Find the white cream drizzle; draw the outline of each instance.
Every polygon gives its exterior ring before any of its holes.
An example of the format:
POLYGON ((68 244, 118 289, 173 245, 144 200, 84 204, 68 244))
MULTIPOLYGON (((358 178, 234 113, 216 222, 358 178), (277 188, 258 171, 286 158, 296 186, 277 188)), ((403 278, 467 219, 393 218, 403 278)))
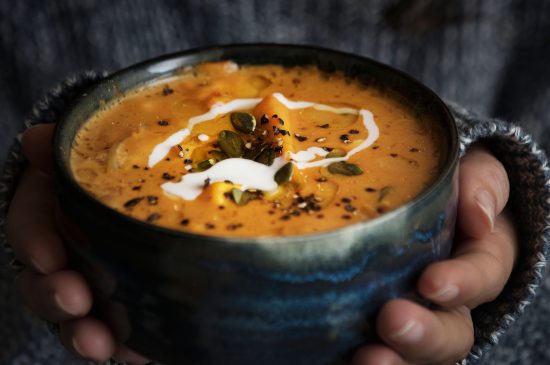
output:
POLYGON ((209 140, 209 136, 205 134, 199 134, 197 138, 201 141, 204 142, 209 140))
POLYGON ((272 191, 278 188, 274 178, 275 173, 288 161, 281 157, 276 158, 271 166, 265 165, 252 160, 237 158, 231 158, 220 161, 205 171, 201 172, 186 174, 178 183, 168 182, 161 185, 161 188, 168 193, 182 198, 186 200, 195 200, 202 192, 206 179, 210 179, 209 183, 222 182, 228 180, 234 184, 239 185, 241 190, 254 189, 265 191, 272 191))
POLYGON ((305 162, 310 161, 316 158, 316 156, 325 157, 329 152, 319 147, 311 146, 313 147, 310 147, 305 150, 300 151, 297 153, 290 152, 289 154, 292 160, 296 162, 305 162))
POLYGON ((190 133, 189 129, 185 128, 173 134, 161 143, 155 146, 148 159, 148 166, 152 167, 162 160, 169 153, 170 149, 178 144, 186 138, 190 133))
MULTIPOLYGON (((288 161, 283 157, 277 157, 271 167, 248 159, 238 158, 232 158, 220 161, 206 171, 185 174, 178 183, 169 182, 161 185, 163 191, 187 200, 193 200, 201 193, 204 186, 204 181, 208 178, 211 183, 229 180, 236 184, 240 185, 243 191, 250 188, 266 191, 274 191, 277 187, 274 176, 278 169, 288 161)), ((288 99, 281 93, 274 93, 273 96, 288 109, 296 109, 313 108, 317 110, 343 114, 360 115, 368 132, 368 137, 342 157, 326 158, 315 160, 318 156, 324 157, 329 153, 318 147, 313 147, 294 153, 289 151, 288 155, 298 169, 325 166, 335 162, 345 161, 357 153, 373 144, 379 137, 379 130, 370 111, 365 109, 341 108, 336 108, 329 105, 303 101, 292 101, 288 99)), ((258 98, 235 99, 227 103, 215 103, 208 112, 189 119, 187 127, 169 136, 166 140, 155 146, 148 159, 148 166, 152 167, 165 158, 171 148, 182 142, 191 132, 195 125, 215 118, 222 114, 238 110, 252 109, 264 99, 258 98)), ((202 141, 206 141, 209 137, 202 134, 197 137, 202 141)))

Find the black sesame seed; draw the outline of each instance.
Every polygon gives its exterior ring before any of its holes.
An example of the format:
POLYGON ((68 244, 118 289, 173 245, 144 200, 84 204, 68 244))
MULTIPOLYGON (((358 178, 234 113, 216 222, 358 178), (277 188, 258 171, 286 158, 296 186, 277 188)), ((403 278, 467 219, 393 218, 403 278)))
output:
POLYGON ((240 223, 233 223, 235 224, 231 224, 227 225, 226 229, 230 231, 233 231, 237 229, 242 227, 243 225, 240 223))
POLYGON ((315 180, 318 182, 326 182, 327 180, 327 178, 325 177, 320 177, 315 180))
POLYGON ((188 225, 189 223, 189 219, 184 219, 180 221, 180 224, 184 226, 188 225))
POLYGON ((146 220, 147 223, 151 223, 161 218, 161 215, 157 213, 153 213, 147 217, 146 220))
POLYGON ((170 173, 165 172, 162 174, 162 178, 165 180, 171 180, 175 178, 175 176, 168 174, 170 173))
POLYGON ((152 195, 148 195, 150 196, 147 196, 147 200, 149 205, 157 205, 158 203, 158 197, 152 195))
POLYGON ((419 149, 415 148, 415 147, 411 148, 408 150, 411 152, 419 152, 419 149))
POLYGON ((324 218, 324 215, 323 214, 319 214, 318 213, 317 218, 322 219, 324 218))
POLYGON ((291 218, 290 215, 284 214, 286 215, 281 216, 280 219, 284 221, 287 221, 291 218))
POLYGON ((318 126, 321 128, 325 128, 323 129, 329 128, 329 124, 327 122, 326 124, 320 125, 318 126))
POLYGON ((267 124, 269 121, 269 119, 267 115, 265 113, 260 119, 260 123, 263 124, 267 124))
POLYGON ((145 197, 137 197, 127 201, 124 205, 124 207, 128 209, 133 207, 140 203, 143 199, 145 197))
POLYGON ((295 138, 299 141, 302 142, 307 140, 307 137, 297 134, 295 134, 295 138))
POLYGON ((225 208, 225 206, 221 205, 219 205, 218 208, 220 210, 224 210, 225 208))
POLYGON ((350 131, 349 129, 349 134, 357 134, 361 133, 359 131, 355 129, 351 129, 350 131))
POLYGON ((165 86, 162 91, 162 92, 164 96, 172 94, 174 92, 173 89, 172 89, 167 86, 165 86))
POLYGON ((348 220, 352 218, 351 215, 345 214, 340 217, 343 219, 348 220))
POLYGON ((349 212, 353 212, 357 209, 351 205, 348 204, 344 206, 344 209, 349 212))
POLYGON ((139 169, 139 166, 137 165, 133 165, 132 168, 135 169, 139 169))
POLYGON ((351 203, 351 199, 346 197, 345 197, 341 199, 341 202, 346 203, 351 203))
POLYGON ((184 162, 186 164, 190 164, 194 161, 191 159, 184 159, 183 163, 184 162))
POLYGON ((278 118, 280 125, 284 125, 284 120, 280 118, 278 118))
POLYGON ((376 209, 379 214, 381 214, 385 212, 385 211, 384 207, 380 207, 382 206, 376 208, 376 209))
POLYGON ((141 190, 141 186, 137 185, 138 186, 133 186, 132 189, 133 191, 137 191, 141 190))
POLYGON ((159 123, 158 124, 161 126, 168 126, 169 124, 169 122, 165 120, 161 120, 157 122, 159 123))
POLYGON ((339 137, 340 139, 340 140, 344 141, 349 140, 349 136, 347 134, 343 134, 339 137))
POLYGON ((205 226, 206 229, 214 229, 215 227, 215 225, 211 223, 206 223, 205 226))
POLYGON ((396 153, 391 153, 390 156, 394 158, 398 156, 396 153))
POLYGON ((272 117, 272 118, 277 119, 278 117, 278 115, 277 114, 273 114, 272 117))
POLYGON ((375 192, 378 190, 371 187, 367 187, 366 189, 365 187, 365 191, 370 192, 375 192))
POLYGON ((275 214, 275 211, 271 210, 270 211, 269 209, 268 214, 272 215, 275 214))
POLYGON ((204 183, 203 187, 205 188, 209 186, 210 184, 211 180, 208 176, 204 181, 204 183))

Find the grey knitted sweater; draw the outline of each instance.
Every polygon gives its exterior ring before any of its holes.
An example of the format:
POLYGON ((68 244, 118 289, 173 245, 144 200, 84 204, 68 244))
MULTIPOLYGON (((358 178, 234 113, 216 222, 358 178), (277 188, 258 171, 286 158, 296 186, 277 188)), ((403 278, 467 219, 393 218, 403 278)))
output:
MULTIPOLYGON (((0 2, 0 164, 5 166, 0 186, 0 226, 12 191, 18 156, 8 151, 25 118, 30 122, 52 122, 74 92, 91 81, 89 77, 75 77, 44 99, 42 95, 69 75, 89 69, 114 70, 163 53, 211 44, 258 41, 314 44, 369 56, 406 71, 430 86, 440 95, 482 115, 497 117, 521 125, 523 129, 499 121, 476 117, 460 107, 452 106, 461 128, 463 147, 479 138, 487 138, 496 155, 506 164, 513 186, 511 204, 518 217, 522 236, 520 262, 508 286, 499 298, 475 311, 476 345, 466 362, 489 364, 550 364, 550 351, 546 345, 550 324, 550 281, 540 281, 545 262, 548 192, 545 186, 548 177, 544 158, 524 130, 535 136, 547 152, 550 148, 550 71, 550 2, 542 0, 447 0, 352 0, 256 1, 252 0, 122 1, 82 0, 0 2)), ((21 307, 13 286, 13 273, 8 270, 8 256, 0 254, 0 364, 81 364, 64 351, 40 321, 21 307)))

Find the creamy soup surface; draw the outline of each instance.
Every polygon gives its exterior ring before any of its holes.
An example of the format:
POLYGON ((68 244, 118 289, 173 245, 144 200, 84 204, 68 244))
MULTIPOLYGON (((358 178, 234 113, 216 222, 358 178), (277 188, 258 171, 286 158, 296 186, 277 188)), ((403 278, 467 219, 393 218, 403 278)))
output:
POLYGON ((285 68, 277 65, 242 66, 226 61, 204 64, 182 71, 181 75, 129 93, 109 104, 89 120, 78 133, 71 155, 72 172, 79 183, 101 202, 126 215, 167 228, 194 233, 223 236, 278 236, 308 234, 328 230, 371 219, 394 209, 414 198, 431 184, 439 172, 443 157, 441 134, 433 121, 417 112, 389 92, 363 85, 338 73, 325 74, 314 67, 285 68))

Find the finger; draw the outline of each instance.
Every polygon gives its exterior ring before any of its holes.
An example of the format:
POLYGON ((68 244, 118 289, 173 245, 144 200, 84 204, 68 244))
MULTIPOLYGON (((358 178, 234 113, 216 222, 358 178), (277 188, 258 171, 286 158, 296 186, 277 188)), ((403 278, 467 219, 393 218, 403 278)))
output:
POLYGON ((119 344, 113 356, 114 359, 119 362, 138 365, 142 365, 147 364, 152 361, 136 353, 129 349, 125 345, 119 344))
POLYGON ((30 167, 24 172, 10 206, 6 221, 6 232, 8 241, 13 248, 17 257, 24 265, 44 274, 52 273, 65 267, 67 262, 67 256, 61 239, 56 232, 53 218, 54 202, 52 183, 50 178, 41 173, 37 169, 30 167))
POLYGON ((473 344, 473 327, 470 312, 466 307, 456 307, 451 310, 441 311, 432 311, 413 302, 397 299, 389 302, 383 307, 377 319, 377 330, 380 337, 406 361, 416 364, 452 364, 456 361, 466 357, 473 344))
POLYGON ((509 194, 509 185, 507 173, 502 164, 486 150, 479 146, 475 146, 469 150, 460 163, 459 180, 459 189, 458 216, 457 223, 462 232, 471 237, 480 238, 492 230, 495 218, 502 210, 506 204, 509 194))
POLYGON ((105 361, 112 357, 116 348, 116 342, 113 335, 104 323, 92 317, 86 317, 64 322, 60 324, 60 338, 65 347, 72 351, 75 355, 100 362, 105 361))
POLYGON ((54 124, 40 124, 31 127, 25 131, 22 137, 22 142, 23 152, 31 164, 44 173, 51 174, 53 169, 52 150, 52 142, 55 126, 54 124))
POLYGON ((457 243, 452 259, 430 265, 422 274, 418 283, 418 289, 420 294, 442 306, 450 307, 464 304, 470 308, 474 308, 483 303, 494 300, 503 289, 512 271, 517 254, 517 234, 509 214, 506 210, 497 217, 493 231, 481 240, 469 239, 457 243))
POLYGON ((369 345, 361 348, 355 353, 353 358, 352 365, 406 365, 407 363, 394 351, 388 347, 383 345, 369 345))
POLYGON ((73 271, 61 271, 48 275, 44 275, 38 274, 28 269, 24 269, 18 276, 16 280, 23 302, 36 313, 41 317, 51 322, 57 323, 63 321, 86 315, 89 311, 92 305, 92 296, 89 288, 84 279, 77 273, 73 271))

